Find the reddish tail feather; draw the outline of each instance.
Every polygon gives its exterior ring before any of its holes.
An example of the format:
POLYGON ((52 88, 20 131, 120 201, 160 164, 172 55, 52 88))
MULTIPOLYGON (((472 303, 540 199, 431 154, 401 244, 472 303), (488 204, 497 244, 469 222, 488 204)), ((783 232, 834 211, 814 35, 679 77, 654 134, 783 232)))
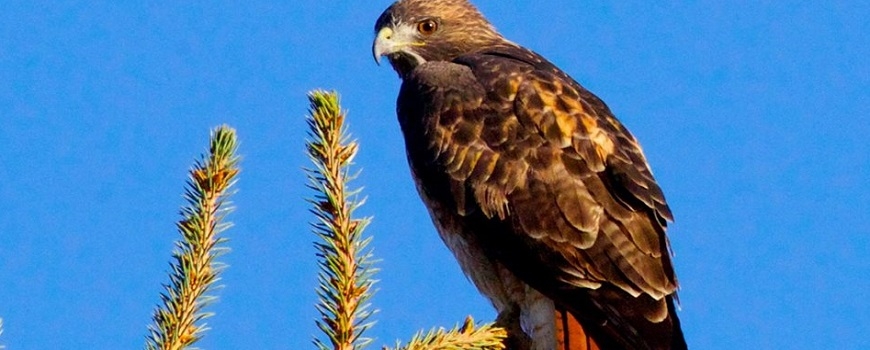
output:
POLYGON ((561 310, 557 309, 555 313, 556 321, 557 350, 601 350, 599 346, 584 330, 582 326, 575 317, 565 310, 561 310))

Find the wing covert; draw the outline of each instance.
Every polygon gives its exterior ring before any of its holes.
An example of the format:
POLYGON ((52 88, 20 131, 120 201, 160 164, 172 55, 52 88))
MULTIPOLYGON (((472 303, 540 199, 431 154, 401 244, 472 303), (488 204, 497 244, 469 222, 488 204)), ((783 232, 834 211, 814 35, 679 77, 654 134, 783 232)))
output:
POLYGON ((400 116, 425 116, 420 120, 402 120, 403 128, 417 126, 422 129, 410 134, 426 135, 420 154, 428 154, 428 160, 449 174, 449 189, 462 215, 478 210, 488 217, 512 221, 517 231, 541 242, 564 256, 567 282, 583 285, 608 281, 633 295, 645 293, 657 299, 674 291, 676 284, 671 270, 664 230, 665 220, 672 217, 635 139, 612 115, 601 101, 555 68, 541 69, 546 62, 534 56, 507 59, 505 54, 479 54, 460 57, 456 62, 430 62, 418 67, 407 80, 400 95, 400 116))

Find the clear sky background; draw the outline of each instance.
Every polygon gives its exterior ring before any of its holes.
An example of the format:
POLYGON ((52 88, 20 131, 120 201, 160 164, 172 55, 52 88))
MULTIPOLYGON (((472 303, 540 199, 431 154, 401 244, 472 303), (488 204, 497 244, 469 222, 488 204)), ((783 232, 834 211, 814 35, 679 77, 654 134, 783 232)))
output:
MULTIPOLYGON (((371 333, 377 346, 408 338, 418 329, 455 324, 469 314, 491 321, 495 314, 466 279, 437 236, 411 182, 394 109, 399 80, 389 67, 375 65, 371 56, 374 21, 390 1, 201 1, 161 2, 5 0, 0 11, 0 315, 6 323, 0 342, 10 349, 140 349, 167 273, 187 168, 206 147, 210 129, 225 122, 238 129, 243 159, 235 205, 225 272, 202 349, 309 349, 314 328, 316 269, 304 188, 306 91, 316 88, 338 89, 350 114, 350 130, 362 145, 357 162, 368 203, 359 213, 374 216, 372 245, 380 262, 377 325, 371 333)), ((693 349, 870 349, 870 163, 870 9, 865 1, 635 1, 631 2, 548 0, 514 2, 477 0, 479 7, 506 37, 543 54, 607 102, 641 142, 677 219, 669 231, 675 252, 685 334, 693 349)))

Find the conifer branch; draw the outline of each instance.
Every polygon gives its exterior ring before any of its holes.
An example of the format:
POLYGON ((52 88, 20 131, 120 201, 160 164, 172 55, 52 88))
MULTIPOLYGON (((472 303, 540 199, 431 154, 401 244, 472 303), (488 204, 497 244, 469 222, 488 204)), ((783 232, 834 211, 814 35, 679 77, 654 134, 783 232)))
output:
POLYGON ((196 162, 191 170, 184 196, 187 205, 181 209, 182 218, 176 225, 183 239, 176 242, 176 249, 173 253, 174 262, 171 266, 170 283, 165 285, 165 292, 161 294, 162 304, 153 315, 154 324, 148 327, 150 332, 146 340, 146 349, 177 350, 186 348, 199 340, 207 328, 202 320, 213 315, 202 310, 205 306, 215 301, 217 297, 206 295, 219 279, 218 274, 225 267, 214 259, 227 250, 219 246, 227 240, 217 236, 232 224, 224 221, 225 217, 232 209, 227 201, 228 191, 235 183, 235 178, 239 171, 238 165, 239 159, 236 155, 237 144, 235 131, 227 126, 220 126, 211 133, 209 154, 196 162))
POLYGON ((340 108, 338 95, 334 92, 314 91, 309 94, 310 109, 307 121, 309 127, 307 151, 314 165, 314 169, 306 169, 309 182, 308 186, 316 192, 310 202, 313 206, 312 212, 317 219, 311 226, 320 241, 315 243, 317 251, 319 270, 317 293, 320 299, 316 307, 320 315, 317 325, 325 334, 331 347, 326 342, 316 338, 312 340, 319 349, 349 350, 362 348, 372 341, 362 335, 373 324, 367 320, 374 313, 368 303, 373 293, 373 274, 377 271, 372 266, 372 253, 367 247, 371 239, 362 237, 363 231, 371 218, 353 219, 352 212, 365 202, 356 198, 360 190, 348 190, 348 182, 354 178, 349 169, 358 148, 357 142, 349 140, 344 122, 345 114, 340 108))
POLYGON ((456 325, 452 330, 446 331, 442 328, 430 330, 425 336, 422 332, 417 333, 407 345, 402 346, 398 344, 395 349, 400 350, 473 350, 499 350, 505 348, 502 342, 507 336, 506 330, 496 327, 491 324, 486 324, 476 328, 473 319, 469 316, 461 327, 456 325))

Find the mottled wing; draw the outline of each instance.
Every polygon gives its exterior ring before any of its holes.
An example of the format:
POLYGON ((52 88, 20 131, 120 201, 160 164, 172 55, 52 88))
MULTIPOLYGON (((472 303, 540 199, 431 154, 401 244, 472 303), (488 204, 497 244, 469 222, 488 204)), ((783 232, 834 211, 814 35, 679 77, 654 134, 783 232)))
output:
POLYGON ((612 115, 604 103, 538 55, 518 47, 506 47, 489 52, 463 56, 452 62, 429 62, 418 67, 404 82, 399 99, 399 114, 412 167, 430 198, 456 210, 492 258, 503 263, 516 275, 586 322, 597 327, 591 331, 607 338, 602 342, 642 348, 647 331, 671 334, 668 319, 673 307, 671 297, 677 287, 671 264, 664 224, 672 217, 636 140, 612 115))

